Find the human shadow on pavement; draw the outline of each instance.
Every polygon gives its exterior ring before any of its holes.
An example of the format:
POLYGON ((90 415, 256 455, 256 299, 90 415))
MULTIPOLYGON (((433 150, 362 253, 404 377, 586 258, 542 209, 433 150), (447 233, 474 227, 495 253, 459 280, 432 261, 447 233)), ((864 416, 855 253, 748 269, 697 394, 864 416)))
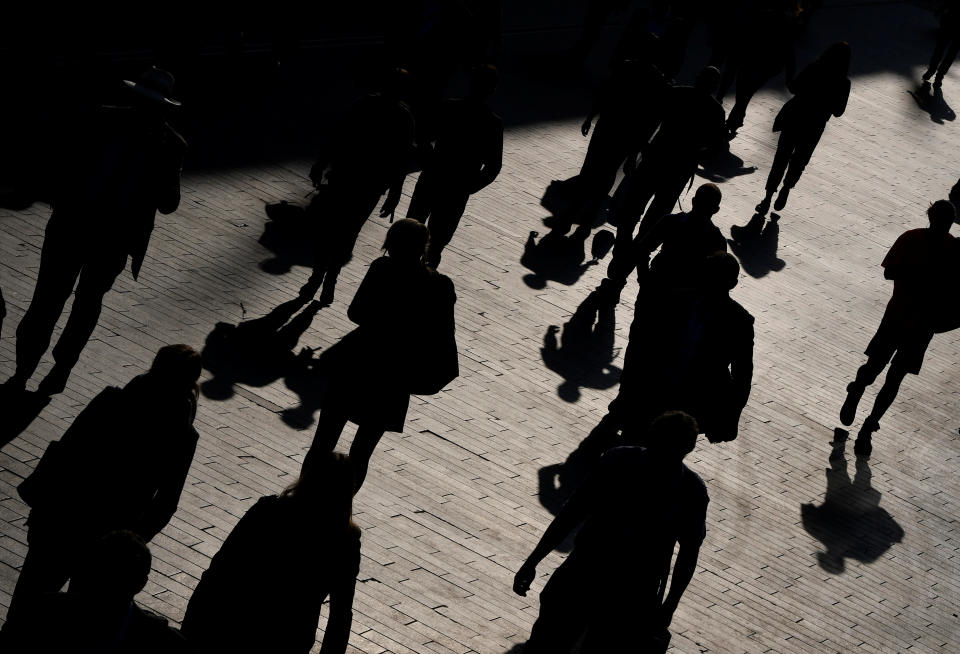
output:
POLYGON ((934 123, 942 125, 946 121, 953 121, 957 118, 954 110, 946 103, 941 88, 933 88, 931 94, 931 84, 927 81, 925 81, 915 89, 908 92, 921 110, 928 114, 934 123))
POLYGON ((855 476, 851 482, 845 451, 847 430, 837 428, 834 433, 833 449, 830 459, 830 468, 826 469, 827 487, 823 505, 805 504, 801 506, 802 523, 805 530, 825 546, 827 550, 816 553, 821 569, 833 574, 839 574, 845 571, 845 559, 849 558, 865 563, 873 563, 894 544, 902 541, 905 532, 891 515, 879 506, 881 494, 871 486, 872 474, 866 457, 856 457, 855 476))
POLYGON ((744 166, 744 160, 727 149, 723 149, 711 156, 701 160, 700 165, 696 172, 697 176, 714 183, 723 183, 734 177, 751 174, 757 170, 757 166, 744 166))
POLYGON ((307 302, 308 298, 298 297, 280 305, 264 316, 234 325, 222 322, 218 323, 206 339, 202 354, 204 366, 213 376, 201 384, 201 391, 206 398, 221 401, 234 397, 236 384, 257 387, 264 387, 280 379, 299 396, 300 406, 282 411, 283 421, 298 429, 303 429, 311 425, 322 395, 324 378, 318 372, 318 359, 314 357, 312 349, 304 348, 297 354, 293 350, 321 307, 318 301, 307 302))
POLYGON ((558 396, 569 403, 579 401, 581 388, 604 390, 613 387, 619 380, 622 369, 611 364, 620 351, 614 347, 615 305, 599 301, 598 293, 594 291, 589 294, 562 328, 553 324, 547 330, 541 350, 541 355, 547 368, 563 377, 564 381, 557 389, 558 396))
POLYGON ((265 224, 263 233, 258 242, 273 253, 273 257, 260 263, 259 266, 263 271, 271 274, 280 275, 288 273, 294 265, 310 267, 314 264, 314 231, 308 220, 305 208, 283 202, 264 205, 268 220, 265 224))
MULTIPOLYGON (((748 231, 736 239, 728 239, 728 243, 732 252, 739 260, 743 270, 753 278, 761 278, 772 272, 779 272, 786 266, 785 262, 777 256, 779 233, 779 214, 773 213, 759 232, 748 231)), ((748 227, 758 219, 762 221, 763 217, 755 214, 749 223, 748 227)))

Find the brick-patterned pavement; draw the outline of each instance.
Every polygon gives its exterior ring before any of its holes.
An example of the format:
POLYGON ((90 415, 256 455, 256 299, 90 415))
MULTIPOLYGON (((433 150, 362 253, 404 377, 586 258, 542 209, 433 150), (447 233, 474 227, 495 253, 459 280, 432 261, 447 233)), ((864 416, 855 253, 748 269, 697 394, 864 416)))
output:
MULTIPOLYGON (((799 58, 806 64, 825 43, 847 37, 854 50, 853 89, 846 115, 831 124, 781 218, 775 259, 752 256, 733 295, 756 316, 755 379, 737 441, 715 446, 702 441, 687 462, 707 481, 712 500, 698 570, 675 617, 671 652, 947 652, 960 650, 960 569, 957 534, 960 379, 956 365, 960 332, 935 337, 920 376, 909 376, 877 435, 869 467, 827 461, 840 403, 890 294, 878 263, 899 233, 925 224, 924 210, 956 181, 960 134, 952 119, 931 120, 910 95, 928 54, 933 18, 909 4, 824 9, 799 58), (830 478, 830 506, 846 507, 848 518, 819 529, 818 510, 830 478), (844 558, 843 566, 818 554, 828 549, 844 558)), ((504 652, 525 640, 537 612, 537 594, 562 555, 548 556, 527 599, 510 592, 513 574, 549 522, 550 471, 599 420, 616 391, 598 367, 579 366, 579 393, 545 365, 540 351, 549 325, 561 325, 600 278, 605 265, 584 267, 580 281, 550 279, 535 289, 521 260, 530 231, 546 232, 540 199, 549 182, 575 174, 587 146, 576 117, 513 125, 506 133, 503 173, 494 184, 474 197, 441 267, 455 282, 462 376, 440 395, 413 399, 404 433, 386 435, 374 455, 366 484, 355 500, 356 521, 363 529, 363 555, 349 652, 504 652)), ((267 248, 265 203, 304 197, 310 161, 302 159, 185 172, 182 207, 172 216, 159 217, 139 283, 124 273, 107 297, 101 321, 67 386, 24 431, 0 450, 0 605, 6 606, 26 550, 25 507, 14 490, 45 449, 104 385, 124 383, 146 368, 157 347, 179 341, 201 347, 219 321, 232 324, 262 316, 295 294, 310 272, 288 247, 278 255, 267 248)), ((262 495, 277 492, 294 479, 312 436, 317 397, 299 375, 255 374, 241 366, 207 371, 197 421, 200 443, 178 513, 151 545, 155 568, 139 601, 177 623, 203 570, 239 517, 262 495)), ((13 372, 14 330, 32 295, 48 207, 38 204, 23 212, 0 211, 0 281, 10 311, 0 336, 0 380, 13 372)), ((758 171, 724 181, 720 227, 745 222, 759 198, 776 143, 769 126, 786 93, 777 84, 757 95, 731 152, 758 171)), ((374 216, 361 233, 353 261, 343 271, 334 304, 318 312, 296 346, 323 350, 351 329, 345 309, 370 261, 377 256, 388 224, 374 216)), ((506 68, 503 95, 518 107, 527 91, 533 104, 547 92, 506 68)), ((632 313, 631 285, 617 311, 614 366, 619 366, 632 313)), ((943 84, 946 102, 960 95, 960 74, 954 70, 943 84)), ((414 183, 410 178, 398 214, 402 215, 414 183)), ((872 401, 876 386, 864 398, 860 418, 872 401)))

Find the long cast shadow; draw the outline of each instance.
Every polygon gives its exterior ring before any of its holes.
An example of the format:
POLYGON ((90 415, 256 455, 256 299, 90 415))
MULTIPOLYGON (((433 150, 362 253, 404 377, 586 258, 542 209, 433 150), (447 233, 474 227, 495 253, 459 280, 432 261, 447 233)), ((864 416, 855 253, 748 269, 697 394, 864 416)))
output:
MULTIPOLYGON (((772 272, 779 272, 786 266, 785 262, 777 256, 779 233, 778 215, 773 213, 759 234, 751 238, 745 238, 741 240, 728 239, 728 243, 733 254, 738 258, 744 271, 753 278, 761 278, 772 272)), ((751 221, 758 217, 754 216, 751 221)))
POLYGON ((953 121, 957 118, 955 113, 945 100, 941 88, 935 88, 931 94, 931 86, 929 82, 925 81, 915 89, 908 92, 921 110, 928 114, 934 123, 942 125, 946 121, 953 121))
POLYGON ((850 479, 845 451, 847 431, 839 428, 834 432, 833 451, 830 458, 830 468, 826 469, 827 483, 826 495, 822 505, 805 504, 801 506, 802 523, 806 531, 825 546, 827 550, 816 553, 821 569, 834 574, 841 574, 845 569, 845 560, 849 558, 865 563, 873 563, 894 544, 903 541, 904 531, 891 515, 879 506, 881 494, 871 486, 872 474, 866 457, 856 457, 854 479, 850 479))
POLYGON ((568 402, 576 402, 580 397, 580 388, 604 390, 612 387, 618 383, 622 370, 612 363, 620 351, 614 347, 615 305, 600 302, 596 291, 589 294, 562 328, 552 324, 547 330, 541 353, 545 366, 565 379, 557 390, 558 396, 568 402))
POLYGON ((287 274, 293 266, 311 267, 314 262, 313 240, 315 236, 315 231, 308 221, 308 217, 305 208, 285 202, 264 205, 268 220, 265 224, 263 233, 258 242, 273 253, 273 258, 260 262, 259 267, 265 272, 276 275, 287 274))
POLYGON ((265 316, 236 324, 218 323, 206 339, 202 354, 204 367, 214 375, 200 386, 205 398, 223 401, 235 395, 235 384, 257 387, 263 387, 280 379, 299 396, 300 404, 296 407, 283 410, 281 416, 286 423, 301 430, 311 425, 325 386, 325 378, 320 372, 319 358, 313 357, 313 350, 305 348, 296 354, 293 350, 321 307, 318 301, 307 302, 307 298, 299 297, 279 305, 265 316))
POLYGON ((24 431, 51 401, 51 396, 30 391, 11 392, 5 390, 0 385, 0 403, 4 408, 4 416, 0 423, 0 448, 12 441, 24 431))

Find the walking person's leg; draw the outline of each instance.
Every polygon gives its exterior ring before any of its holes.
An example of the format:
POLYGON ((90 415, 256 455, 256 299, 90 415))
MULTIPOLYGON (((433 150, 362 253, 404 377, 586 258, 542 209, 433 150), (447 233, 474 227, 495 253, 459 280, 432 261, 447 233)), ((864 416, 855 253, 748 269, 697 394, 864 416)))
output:
POLYGON ((806 166, 809 162, 822 134, 823 129, 819 128, 800 135, 797 141, 784 178, 782 187, 774 205, 775 210, 780 210, 784 208, 791 189, 796 185, 806 166))
POLYGON ((384 429, 377 425, 359 425, 349 452, 351 462, 354 467, 355 492, 359 491, 363 484, 367 473, 370 459, 377 445, 385 433, 384 429))
POLYGON ((797 144, 796 136, 791 129, 784 129, 780 135, 777 148, 765 186, 765 197, 754 209, 760 214, 765 214, 769 210, 772 199, 784 176, 797 144))

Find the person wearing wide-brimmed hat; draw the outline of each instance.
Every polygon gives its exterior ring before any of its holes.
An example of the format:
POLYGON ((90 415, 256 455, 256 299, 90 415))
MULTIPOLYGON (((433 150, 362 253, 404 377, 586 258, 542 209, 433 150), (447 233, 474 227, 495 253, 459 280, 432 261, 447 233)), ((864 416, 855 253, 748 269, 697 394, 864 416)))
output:
POLYGON ((77 287, 70 317, 53 351, 55 366, 37 389, 46 395, 60 392, 98 322, 103 297, 126 265, 128 255, 132 260, 131 270, 135 280, 142 265, 157 211, 166 215, 176 210, 180 200, 180 170, 187 143, 165 122, 169 112, 181 104, 170 97, 175 79, 170 73, 151 67, 135 81, 123 80, 128 91, 126 106, 101 106, 91 123, 77 130, 77 142, 69 145, 60 161, 53 212, 47 224, 33 299, 17 330, 16 372, 5 384, 7 391, 22 392, 48 347, 54 327, 71 292, 77 287))

